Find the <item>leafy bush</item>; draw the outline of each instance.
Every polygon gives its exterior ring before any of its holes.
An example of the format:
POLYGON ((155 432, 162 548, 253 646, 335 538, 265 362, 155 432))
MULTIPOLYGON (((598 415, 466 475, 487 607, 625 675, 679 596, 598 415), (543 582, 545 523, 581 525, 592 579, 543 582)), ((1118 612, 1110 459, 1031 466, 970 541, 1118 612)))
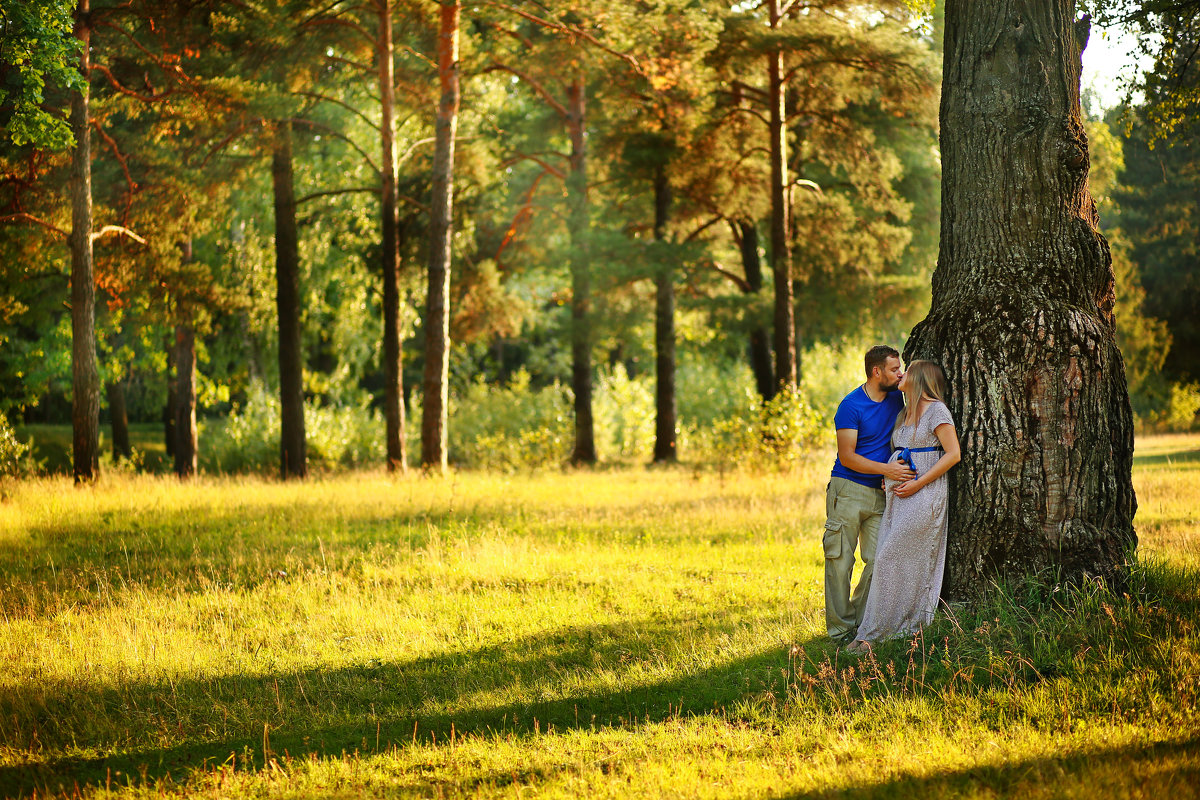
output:
POLYGON ((28 458, 31 448, 29 444, 23 443, 19 440, 4 414, 0 412, 0 477, 20 474, 28 470, 28 458))
POLYGON ((594 397, 595 434, 600 455, 606 459, 647 459, 653 451, 656 413, 653 376, 629 377, 624 367, 618 363, 609 371, 599 376, 594 397))
POLYGON ((452 401, 452 417, 448 436, 450 457, 461 466, 509 471, 560 464, 568 455, 573 435, 573 427, 570 391, 556 383, 539 389, 530 388, 530 374, 523 369, 516 372, 506 386, 489 385, 479 381, 472 383, 463 395, 452 401))
POLYGON ((722 471, 736 467, 765 468, 786 468, 794 465, 828 433, 825 417, 808 403, 799 390, 785 389, 765 403, 753 391, 745 394, 746 403, 742 408, 712 423, 710 427, 691 430, 687 443, 691 461, 712 462, 722 471))
POLYGON ((1187 432, 1197 428, 1197 416, 1200 412, 1200 384, 1191 383, 1187 384, 1173 383, 1170 389, 1170 397, 1162 421, 1163 427, 1172 432, 1187 432))
MULTIPOLYGON (((246 405, 235 407, 227 418, 206 428, 202 435, 199 455, 202 469, 220 472, 274 472, 279 466, 280 407, 278 395, 269 391, 260 383, 251 388, 246 405)), ((384 423, 377 413, 370 410, 364 397, 356 405, 320 406, 307 401, 304 408, 308 466, 317 469, 360 466, 381 461, 384 453, 384 423)))

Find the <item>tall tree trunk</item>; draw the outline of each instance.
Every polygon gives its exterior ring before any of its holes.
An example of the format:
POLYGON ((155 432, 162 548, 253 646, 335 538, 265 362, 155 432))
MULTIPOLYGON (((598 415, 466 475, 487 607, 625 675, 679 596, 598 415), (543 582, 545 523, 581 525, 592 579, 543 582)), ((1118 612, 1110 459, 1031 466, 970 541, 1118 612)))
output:
POLYGON ((431 242, 429 259, 426 327, 426 344, 422 415, 422 466, 427 470, 445 471, 447 467, 448 381, 450 340, 449 335, 449 302, 452 232, 453 167, 459 96, 459 79, 458 75, 460 0, 441 1, 438 47, 438 63, 441 93, 436 123, 431 212, 431 242))
POLYGON ((176 452, 176 418, 178 403, 178 398, 176 372, 176 348, 172 337, 169 333, 163 344, 166 352, 167 396, 165 405, 163 409, 163 418, 166 457, 173 460, 176 452))
MULTIPOLYGON (((768 88, 771 182, 770 200, 771 206, 770 254, 774 278, 774 334, 776 387, 795 386, 797 379, 792 269, 790 249, 786 125, 783 55, 782 50, 774 50, 768 54, 768 88)), ((772 30, 778 29, 782 23, 781 0, 769 0, 769 23, 772 30)))
POLYGON ((100 386, 95 343, 95 294, 92 247, 92 199, 90 157, 90 39, 89 0, 80 0, 77 6, 75 34, 82 44, 80 62, 82 80, 79 90, 71 95, 70 125, 76 141, 71 170, 72 227, 69 239, 72 266, 71 285, 73 404, 72 412, 74 481, 78 483, 94 480, 98 476, 100 386))
POLYGON ((106 386, 106 391, 111 421, 113 456, 114 463, 119 463, 123 457, 127 459, 131 456, 131 449, 127 411, 124 387, 124 381, 115 379, 108 382, 106 386))
POLYGON ((1115 344, 1113 274, 1107 244, 1098 231, 1095 207, 1088 193, 1088 146, 1080 115, 1080 59, 1088 23, 1073 23, 1073 0, 1008 1, 948 0, 941 119, 943 179, 941 242, 930 313, 913 331, 905 358, 929 358, 945 365, 950 386, 949 403, 959 427, 964 460, 951 475, 951 503, 945 593, 950 598, 980 594, 993 578, 1043 570, 1057 581, 1092 574, 1118 577, 1136 538, 1132 524, 1136 503, 1131 481, 1132 421, 1122 357, 1115 344))
POLYGON ((196 474, 198 463, 198 438, 196 422, 196 364, 195 331, 190 323, 182 322, 176 324, 175 364, 177 373, 176 382, 175 446, 174 469, 179 478, 188 478, 196 474))
POLYGON ((276 124, 273 140, 272 172, 275 220, 275 239, 278 329, 278 357, 280 381, 281 424, 280 437, 280 479, 303 478, 306 474, 306 444, 303 397, 303 363, 301 341, 299 281, 300 271, 292 156, 291 125, 285 122, 276 124))
POLYGON ((589 209, 587 203, 586 136, 586 88, 582 75, 575 75, 568 87, 567 124, 571 147, 568 178, 569 210, 568 225, 571 245, 570 266, 572 283, 571 314, 572 387, 574 395, 575 441, 570 460, 574 464, 594 464, 597 459, 592 401, 593 390, 590 303, 590 260, 588 250, 589 209))
MULTIPOLYGON (((765 401, 773 398, 777 390, 771 358, 771 345, 768 329, 763 325, 755 323, 749 334, 750 363, 758 392, 765 401)), ((741 220, 736 223, 737 238, 746 281, 747 293, 756 297, 765 285, 760 257, 758 232, 755 222, 751 220, 741 220)))
MULTIPOLYGON (((676 364, 674 271, 670 264, 659 264, 655 277, 656 299, 655 330, 656 362, 656 433, 653 459, 656 463, 677 461, 676 424, 676 364)), ((654 237, 656 242, 664 242, 671 199, 670 188, 664 167, 659 166, 654 181, 654 204, 655 210, 654 237)))
POLYGON ((403 370, 401 340, 398 217, 396 168, 394 145, 394 108, 395 100, 391 0, 377 0, 379 12, 379 28, 377 42, 378 81, 381 100, 381 155, 382 183, 381 188, 383 311, 383 353, 385 380, 384 412, 386 429, 385 438, 387 468, 389 472, 407 472, 403 370))

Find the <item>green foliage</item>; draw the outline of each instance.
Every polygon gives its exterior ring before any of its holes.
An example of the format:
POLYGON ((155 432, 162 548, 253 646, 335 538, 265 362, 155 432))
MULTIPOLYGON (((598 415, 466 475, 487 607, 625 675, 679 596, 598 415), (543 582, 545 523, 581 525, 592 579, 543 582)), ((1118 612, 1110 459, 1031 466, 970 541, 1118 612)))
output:
POLYGON ((0 17, 0 76, 8 79, 0 87, 0 109, 11 112, 7 119, 0 119, 8 139, 17 146, 30 145, 41 148, 60 150, 73 146, 74 140, 68 124, 61 113, 49 110, 45 101, 47 86, 74 91, 83 84, 76 62, 80 49, 80 42, 73 34, 73 3, 66 0, 22 0, 16 3, 6 3, 0 17))
MULTIPOLYGON (((236 405, 228 416, 212 424, 203 426, 200 435, 199 459, 201 468, 209 472, 228 473, 256 472, 273 475, 279 468, 280 407, 277 393, 270 392, 261 384, 252 384, 246 403, 236 405)), ((308 464, 310 469, 327 470, 378 463, 383 457, 383 422, 364 399, 353 405, 325 406, 306 400, 304 409, 308 464)))
MULTIPOLYGON (((558 465, 567 457, 573 432, 569 392, 556 383, 540 388, 531 388, 529 372, 521 369, 512 375, 506 387, 476 381, 452 401, 452 419, 448 436, 450 457, 460 465, 506 472, 558 465)), ((414 420, 410 423, 415 427, 419 422, 414 420)))
POLYGON ((1151 417, 1148 421, 1151 427, 1177 432, 1185 432, 1200 429, 1200 383, 1172 383, 1169 388, 1169 396, 1165 408, 1158 417, 1151 417))
POLYGON ((630 378, 623 365, 618 363, 609 370, 601 372, 595 390, 594 400, 597 446, 602 458, 615 460, 642 459, 648 458, 653 449, 655 410, 653 377, 648 375, 638 379, 630 378))
POLYGON ((711 467, 722 473, 742 468, 758 471, 766 469, 784 470, 794 468, 812 449, 831 436, 824 416, 810 406, 800 390, 787 387, 766 403, 755 393, 746 389, 740 398, 742 405, 716 419, 706 428, 689 427, 681 445, 682 455, 690 461, 711 467))
POLYGON ((1194 0, 1088 0, 1082 5, 1094 14, 1099 27, 1114 26, 1133 32, 1136 43, 1136 55, 1152 64, 1145 72, 1131 72, 1123 81, 1127 104, 1140 94, 1143 100, 1139 114, 1147 125, 1148 144, 1152 148, 1159 144, 1188 146, 1200 133, 1200 65, 1195 57, 1200 40, 1200 15, 1194 0))
POLYGON ((1194 268, 1200 251, 1200 208, 1194 200, 1200 193, 1200 149, 1181 145, 1150 150, 1148 142, 1149 128, 1139 117, 1144 111, 1139 109, 1137 120, 1123 143, 1125 168, 1120 174, 1120 183, 1113 191, 1116 213, 1110 216, 1111 224, 1120 229, 1128 246, 1128 258, 1136 266, 1139 282, 1145 293, 1143 304, 1145 315, 1165 321, 1170 334, 1171 347, 1162 368, 1170 381, 1200 381, 1200 374, 1194 354, 1200 347, 1200 321, 1194 311, 1200 306, 1200 277, 1194 268))
POLYGON ((25 471, 26 460, 31 450, 31 445, 20 441, 17 437, 5 414, 0 411, 0 477, 16 475, 25 471))

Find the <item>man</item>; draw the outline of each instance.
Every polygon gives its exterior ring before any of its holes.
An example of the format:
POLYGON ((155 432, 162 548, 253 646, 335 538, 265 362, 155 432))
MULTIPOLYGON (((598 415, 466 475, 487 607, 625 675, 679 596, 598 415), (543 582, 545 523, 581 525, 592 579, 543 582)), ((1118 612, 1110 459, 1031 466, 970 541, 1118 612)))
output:
POLYGON ((879 527, 885 504, 882 478, 900 481, 911 479, 916 475, 902 462, 888 462, 892 451, 891 435, 898 416, 904 408, 903 394, 897 388, 903 373, 898 350, 881 344, 871 348, 865 355, 866 382, 842 399, 835 416, 835 423, 838 453, 827 490, 827 518, 824 531, 826 622, 829 636, 840 644, 853 640, 862 616, 870 588, 879 527), (849 590, 857 546, 863 566, 852 596, 849 590))

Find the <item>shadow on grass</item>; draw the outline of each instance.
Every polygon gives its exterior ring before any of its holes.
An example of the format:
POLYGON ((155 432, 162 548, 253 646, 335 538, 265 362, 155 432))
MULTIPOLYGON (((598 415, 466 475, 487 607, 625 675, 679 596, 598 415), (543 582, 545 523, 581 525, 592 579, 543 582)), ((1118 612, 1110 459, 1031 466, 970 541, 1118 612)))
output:
POLYGON ((1133 461, 1135 467, 1171 466, 1192 469, 1200 466, 1200 448, 1191 450, 1181 450, 1141 455, 1135 453, 1133 461))
POLYGON ((1047 757, 1021 760, 942 772, 926 776, 905 776, 877 784, 818 792, 781 795, 788 800, 888 800, 892 798, 985 797, 1028 797, 1031 793, 1038 797, 1111 796, 1109 790, 1119 796, 1155 797, 1194 797, 1200 782, 1200 739, 1193 737, 1183 741, 1096 749, 1060 758, 1047 757), (1133 794, 1127 790, 1132 786, 1138 787, 1133 794), (1179 789, 1191 787, 1181 795, 1179 789))
MULTIPOLYGON (((36 707, 37 724, 50 731, 53 720, 66 720, 73 729, 59 733, 64 742, 74 741, 93 708, 112 732, 108 738, 151 739, 167 730, 192 731, 220 728, 223 709, 236 708, 243 717, 238 734, 90 757, 68 757, 44 763, 0 766, 0 793, 6 796, 103 784, 110 775, 119 783, 185 778, 192 771, 226 763, 233 754, 237 766, 262 768, 270 755, 333 757, 352 752, 368 755, 412 742, 441 744, 454 735, 511 734, 521 738, 568 730, 639 726, 677 716, 721 713, 745 698, 787 691, 788 650, 784 645, 663 680, 639 680, 638 673, 663 662, 658 647, 670 638, 723 636, 744 625, 779 617, 780 609, 761 609, 755 614, 723 616, 720 623, 697 617, 609 624, 563 629, 494 646, 397 663, 373 663, 332 670, 309 670, 253 676, 228 676, 163 684, 138 684, 118 691, 74 686, 24 697, 21 689, 0 692, 0 718, 14 721, 36 707), (525 701, 503 702, 514 686, 524 687, 525 701), (264 756, 263 723, 269 726, 269 754, 264 756)), ((832 647, 824 637, 802 644, 816 660, 832 647)), ((79 742, 99 750, 120 748, 114 741, 79 742)), ((31 740, 13 749, 35 752, 41 746, 31 740)))

